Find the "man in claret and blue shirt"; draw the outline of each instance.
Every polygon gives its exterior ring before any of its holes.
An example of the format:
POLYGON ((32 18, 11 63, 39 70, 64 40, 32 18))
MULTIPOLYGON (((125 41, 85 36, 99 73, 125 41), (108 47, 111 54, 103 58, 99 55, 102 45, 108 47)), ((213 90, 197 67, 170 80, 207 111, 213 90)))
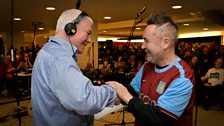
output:
POLYGON ((106 83, 115 88, 117 92, 120 99, 126 103, 129 111, 133 114, 136 119, 135 124, 137 126, 192 126, 194 98, 195 93, 194 89, 194 85, 195 81, 193 72, 189 66, 175 54, 175 45, 177 44, 178 34, 178 28, 177 26, 168 15, 163 14, 159 14, 154 16, 148 20, 147 25, 143 33, 144 44, 143 42, 142 47, 146 52, 148 61, 141 68, 131 82, 130 86, 126 87, 119 83, 114 81, 110 81, 106 83))

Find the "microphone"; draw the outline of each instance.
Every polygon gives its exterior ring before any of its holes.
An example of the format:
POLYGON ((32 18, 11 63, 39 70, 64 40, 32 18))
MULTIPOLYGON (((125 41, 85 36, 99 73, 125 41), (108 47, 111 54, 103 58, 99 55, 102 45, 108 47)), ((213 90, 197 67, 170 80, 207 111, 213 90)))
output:
POLYGON ((76 9, 79 9, 81 4, 81 0, 77 0, 76 5, 76 9))
POLYGON ((143 20, 143 18, 139 19, 141 20, 136 21, 136 24, 138 24, 142 22, 143 20))
POLYGON ((145 12, 146 8, 145 5, 140 12, 135 15, 138 17, 145 12))

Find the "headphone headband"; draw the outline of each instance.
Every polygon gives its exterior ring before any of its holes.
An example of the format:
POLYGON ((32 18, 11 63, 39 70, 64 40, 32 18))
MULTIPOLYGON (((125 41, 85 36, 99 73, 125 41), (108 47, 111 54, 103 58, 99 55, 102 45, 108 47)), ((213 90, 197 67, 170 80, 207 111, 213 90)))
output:
POLYGON ((76 26, 85 16, 89 16, 88 15, 85 11, 82 11, 78 16, 77 18, 76 18, 71 22, 67 24, 66 24, 64 29, 66 33, 66 34, 70 36, 75 34, 77 30, 77 26, 76 26))
POLYGON ((77 18, 75 18, 72 22, 72 23, 77 25, 85 16, 88 16, 88 14, 84 11, 80 13, 77 18))

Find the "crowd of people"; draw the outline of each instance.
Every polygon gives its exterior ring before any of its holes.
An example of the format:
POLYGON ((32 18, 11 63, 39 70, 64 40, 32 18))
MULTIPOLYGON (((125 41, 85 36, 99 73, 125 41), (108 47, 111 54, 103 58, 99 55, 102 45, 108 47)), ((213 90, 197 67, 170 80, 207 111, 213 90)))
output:
MULTIPOLYGON (((165 125, 192 126, 193 108, 195 101, 204 105, 206 110, 211 106, 215 98, 224 99, 223 93, 224 71, 223 66, 224 46, 212 44, 208 46, 182 42, 178 43, 178 28, 170 16, 163 14, 154 15, 147 21, 147 25, 143 32, 143 36, 144 42, 139 46, 128 43, 124 46, 100 48, 99 54, 103 59, 103 66, 97 70, 93 66, 90 61, 85 69, 80 69, 77 60, 77 55, 82 54, 85 47, 90 41, 90 35, 92 31, 93 21, 86 12, 75 9, 71 9, 63 12, 58 19, 56 29, 55 35, 50 37, 47 43, 41 48, 36 49, 38 53, 37 57, 33 52, 23 48, 16 55, 16 60, 12 62, 10 57, 5 61, 2 54, 0 59, 1 67, 1 81, 6 82, 7 88, 12 94, 15 86, 9 84, 16 84, 14 76, 16 72, 26 72, 29 68, 33 68, 31 87, 33 124, 36 125, 93 125, 93 115, 101 111, 106 107, 113 106, 120 103, 126 104, 128 109, 134 116, 136 120, 135 124, 139 126, 144 125, 165 125)), ((222 106, 224 100, 220 101, 222 106)))
MULTIPOLYGON (((215 99, 220 99, 221 102, 224 97, 223 78, 224 78, 223 71, 224 66, 223 62, 224 58, 224 45, 213 43, 191 43, 182 41, 178 43, 175 51, 177 55, 187 63, 191 67, 194 72, 196 81, 196 92, 197 100, 198 104, 203 105, 207 111, 213 103, 214 105, 216 101, 215 99), (219 62, 219 68, 216 69, 220 70, 218 78, 219 80, 219 84, 215 85, 214 84, 212 88, 205 84, 211 80, 210 74, 209 76, 208 72, 210 69, 214 69, 216 66, 217 62, 219 62), (213 87, 216 91, 210 91, 213 87)), ((131 81, 131 80, 135 75, 138 71, 140 69, 141 65, 148 61, 145 52, 141 49, 141 45, 137 43, 133 43, 127 47, 127 44, 115 46, 109 49, 107 48, 103 48, 99 47, 101 57, 103 57, 103 63, 102 68, 98 69, 94 69, 92 62, 88 63, 87 68, 83 69, 83 73, 88 77, 95 82, 96 85, 104 83, 105 81, 114 80, 119 81, 124 83, 122 84, 128 85, 131 81), (99 81, 96 80, 101 80, 99 81)))
POLYGON ((95 80, 99 80, 103 81, 100 83, 104 83, 105 81, 114 80, 125 82, 127 84, 129 84, 131 80, 138 71, 143 63, 145 62, 145 52, 141 49, 141 45, 137 44, 131 44, 131 46, 126 46, 128 45, 120 46, 122 45, 110 47, 110 49, 106 48, 103 48, 99 47, 99 57, 102 57, 102 64, 99 65, 99 69, 94 69, 93 66, 92 62, 89 62, 86 68, 83 69, 83 73, 92 80, 96 82, 98 82, 95 80))
POLYGON ((217 101, 220 105, 221 103, 221 108, 224 109, 224 78, 224 66, 223 62, 224 58, 224 45, 220 45, 215 43, 211 43, 206 45, 194 44, 184 42, 180 42, 176 52, 181 58, 187 62, 194 72, 196 81, 196 93, 197 98, 196 100, 199 104, 204 106, 205 110, 209 110, 211 105, 217 104, 217 101), (209 86, 208 83, 213 83, 209 86))
POLYGON ((22 88, 27 88, 27 84, 28 86, 26 79, 22 78, 23 77, 18 78, 17 75, 17 73, 24 73, 31 72, 35 58, 38 52, 41 47, 38 45, 32 49, 28 47, 20 47, 20 49, 14 49, 14 54, 15 54, 13 58, 11 56, 11 51, 10 49, 6 56, 2 53, 1 52, 0 61, 0 71, 1 69, 0 78, 0 94, 5 90, 4 95, 10 96, 14 96, 16 95, 17 85, 18 87, 17 82, 19 81, 23 83, 23 84, 20 85, 26 86, 22 88))

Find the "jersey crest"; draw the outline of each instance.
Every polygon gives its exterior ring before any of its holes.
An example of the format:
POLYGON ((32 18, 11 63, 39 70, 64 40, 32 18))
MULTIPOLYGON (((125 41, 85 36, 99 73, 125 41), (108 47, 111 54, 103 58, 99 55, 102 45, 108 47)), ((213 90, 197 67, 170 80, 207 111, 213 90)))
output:
POLYGON ((161 81, 160 82, 156 90, 157 93, 159 94, 163 94, 166 84, 165 82, 161 81))

